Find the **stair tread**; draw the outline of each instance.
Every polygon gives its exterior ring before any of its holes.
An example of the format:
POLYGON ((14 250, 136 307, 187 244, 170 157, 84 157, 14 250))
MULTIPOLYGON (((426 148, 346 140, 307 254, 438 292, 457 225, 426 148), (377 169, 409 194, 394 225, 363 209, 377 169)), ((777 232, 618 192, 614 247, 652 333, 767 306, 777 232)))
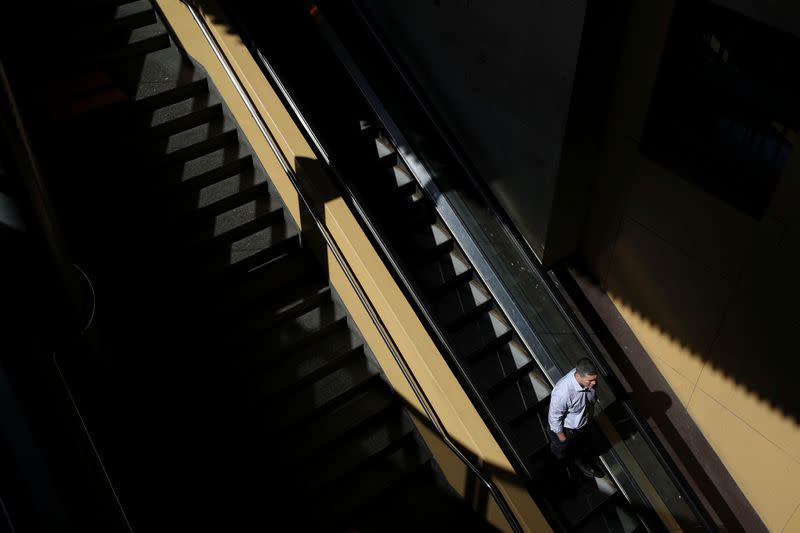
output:
POLYGON ((243 202, 219 213, 211 212, 203 212, 203 216, 184 218, 184 227, 182 240, 189 246, 196 246, 215 239, 221 239, 232 241, 246 237, 249 228, 255 231, 265 228, 264 224, 271 226, 279 221, 283 223, 283 205, 279 198, 271 194, 263 194, 251 199, 244 195, 237 197, 243 202))
POLYGON ((262 369, 252 378, 257 384, 258 390, 265 395, 271 395, 291 389, 305 383, 308 379, 329 371, 335 366, 341 365, 348 359, 363 353, 363 342, 348 329, 342 329, 339 336, 332 335, 322 339, 294 353, 289 353, 273 362, 268 368, 262 369))
MULTIPOLYGON (((251 296, 247 305, 241 306, 237 309, 230 309, 225 312, 227 316, 220 320, 221 324, 233 330, 236 336, 245 336, 251 332, 276 328, 285 322, 300 317, 319 308, 332 305, 330 287, 321 280, 302 280, 302 284, 296 288, 292 282, 289 286, 279 286, 273 292, 257 296, 251 296)), ((299 327, 299 323, 295 323, 293 327, 299 327)))
POLYGON ((190 160, 234 142, 238 139, 238 128, 224 117, 219 117, 211 120, 148 142, 140 152, 136 150, 138 157, 146 157, 154 163, 145 167, 153 166, 157 168, 171 165, 177 162, 190 160))
POLYGON ((413 430, 411 423, 398 413, 394 416, 377 419, 361 428, 341 441, 319 453, 316 457, 305 465, 301 475, 306 483, 313 489, 317 489, 348 475, 359 467, 363 468, 366 461, 377 460, 381 454, 390 453, 396 446, 403 445, 401 441, 411 435, 413 430))
POLYGON ((154 109, 185 98, 192 94, 196 94, 208 91, 208 83, 205 71, 186 60, 177 48, 169 47, 145 54, 134 61, 124 62, 109 68, 114 72, 114 78, 137 105, 143 109, 154 109))
POLYGON ((329 408, 336 402, 340 401, 362 387, 372 379, 377 379, 380 375, 365 358, 360 358, 351 361, 345 366, 289 394, 273 406, 267 408, 266 418, 276 428, 285 428, 315 414, 319 415, 329 408))
POLYGON ((86 48, 87 52, 76 55, 74 51, 66 51, 70 56, 70 60, 77 63, 91 63, 124 60, 142 56, 149 53, 169 47, 169 33, 165 26, 158 21, 145 26, 137 27, 128 32, 123 32, 104 40, 103 49, 98 51, 96 47, 90 46, 86 48))
POLYGON ((386 490, 408 478, 427 464, 428 458, 415 447, 403 447, 362 471, 351 481, 326 494, 327 498, 323 499, 320 511, 321 518, 334 522, 343 519, 361 507, 368 506, 371 500, 377 497, 386 490))
POLYGON ((325 417, 313 421, 289 434, 282 448, 288 460, 301 460, 312 455, 321 448, 335 441, 376 417, 381 417, 390 410, 398 409, 392 395, 387 386, 382 381, 377 381, 371 386, 330 411, 325 417))
POLYGON ((267 195, 270 188, 270 182, 265 173, 257 171, 254 167, 250 167, 205 186, 181 193, 179 197, 171 202, 177 215, 184 217, 189 216, 205 215, 209 213, 218 214, 255 195, 267 195), (244 200, 236 200, 240 198, 244 200))
POLYGON ((96 9, 85 12, 67 32, 60 34, 60 41, 65 42, 91 42, 96 46, 100 45, 100 41, 109 34, 129 32, 136 28, 156 23, 157 19, 152 4, 146 0, 136 0, 138 1, 111 6, 104 9, 96 9))
POLYGON ((347 315, 336 302, 329 301, 294 318, 288 323, 283 323, 275 327, 266 326, 260 331, 252 333, 246 338, 241 338, 242 354, 241 358, 243 364, 252 368, 265 365, 277 358, 284 357, 301 346, 305 346, 321 336, 332 330, 347 326, 347 315))
POLYGON ((151 137, 165 137, 199 125, 220 119, 223 113, 221 102, 210 93, 201 93, 165 106, 158 107, 140 117, 137 124, 139 130, 145 130, 147 135, 151 137))
POLYGON ((233 143, 196 157, 165 168, 157 176, 157 181, 165 187, 172 187, 179 192, 186 192, 212 184, 219 180, 239 172, 243 172, 253 167, 252 156, 238 143, 233 143))

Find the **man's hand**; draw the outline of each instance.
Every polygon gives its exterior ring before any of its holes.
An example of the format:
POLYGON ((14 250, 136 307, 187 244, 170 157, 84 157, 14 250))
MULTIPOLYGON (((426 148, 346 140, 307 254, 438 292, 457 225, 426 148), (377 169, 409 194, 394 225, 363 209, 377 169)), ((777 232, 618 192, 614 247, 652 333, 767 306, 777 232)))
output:
POLYGON ((562 431, 562 432, 557 433, 557 435, 559 439, 560 442, 564 442, 568 439, 567 438, 566 434, 562 431))

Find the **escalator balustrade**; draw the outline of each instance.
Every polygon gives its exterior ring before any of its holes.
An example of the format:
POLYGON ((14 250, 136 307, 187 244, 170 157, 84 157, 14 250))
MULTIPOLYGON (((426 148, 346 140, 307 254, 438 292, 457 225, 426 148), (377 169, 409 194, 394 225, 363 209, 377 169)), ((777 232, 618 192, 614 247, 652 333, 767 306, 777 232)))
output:
POLYGON ((529 473, 530 481, 557 511, 569 530, 631 532, 643 527, 634 512, 608 476, 601 479, 587 479, 572 469, 558 464, 549 449, 547 416, 551 386, 536 361, 523 344, 437 213, 433 202, 416 182, 388 136, 368 118, 360 118, 359 124, 363 170, 351 175, 359 179, 355 184, 371 217, 421 290, 423 300, 471 381, 488 401, 491 412, 529 473))

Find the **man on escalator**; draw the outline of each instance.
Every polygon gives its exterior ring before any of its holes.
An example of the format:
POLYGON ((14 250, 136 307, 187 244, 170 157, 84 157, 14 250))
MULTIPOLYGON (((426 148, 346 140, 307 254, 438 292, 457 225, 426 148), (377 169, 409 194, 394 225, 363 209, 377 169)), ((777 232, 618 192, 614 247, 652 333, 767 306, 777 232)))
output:
POLYGON ((598 372, 593 362, 586 357, 576 362, 576 367, 571 370, 556 383, 551 393, 548 419, 550 431, 550 446, 553 453, 559 460, 573 460, 578 469, 588 477, 604 477, 604 472, 600 465, 590 439, 591 421, 596 400, 596 386, 598 378, 598 372))

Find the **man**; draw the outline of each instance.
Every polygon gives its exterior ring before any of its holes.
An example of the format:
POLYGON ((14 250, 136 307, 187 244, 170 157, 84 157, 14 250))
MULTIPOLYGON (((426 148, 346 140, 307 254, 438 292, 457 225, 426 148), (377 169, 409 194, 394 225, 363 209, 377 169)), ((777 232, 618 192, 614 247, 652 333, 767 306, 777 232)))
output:
POLYGON ((572 459, 580 471, 588 477, 604 477, 604 472, 598 463, 596 455, 592 449, 590 438, 591 419, 596 399, 596 388, 598 377, 598 372, 593 362, 586 357, 578 361, 575 367, 557 382, 551 393, 548 419, 550 432, 550 445, 552 453, 560 460, 572 459))

